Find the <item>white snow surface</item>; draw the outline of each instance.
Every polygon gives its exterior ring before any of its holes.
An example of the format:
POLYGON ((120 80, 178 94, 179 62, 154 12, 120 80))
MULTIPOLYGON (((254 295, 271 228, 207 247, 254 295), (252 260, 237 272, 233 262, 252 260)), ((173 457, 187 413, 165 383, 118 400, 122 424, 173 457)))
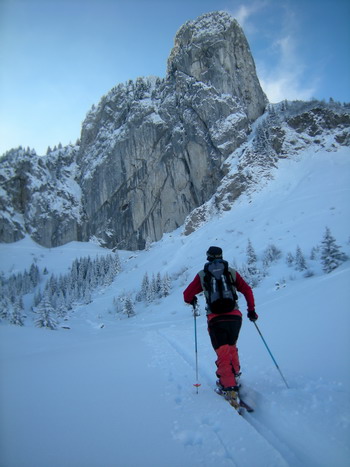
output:
MULTIPOLYGON (((231 211, 216 216, 188 237, 183 236, 181 228, 153 244, 148 251, 136 252, 119 251, 123 269, 111 285, 94 293, 92 304, 78 306, 68 317, 69 330, 60 328, 56 331, 37 329, 28 317, 25 327, 0 324, 0 467, 224 467, 228 466, 267 467, 344 467, 349 465, 350 413, 350 312, 350 261, 345 262, 329 275, 323 273, 319 262, 308 260, 311 248, 320 244, 327 225, 339 244, 349 256, 350 215, 349 202, 350 177, 349 148, 340 148, 335 152, 313 152, 310 148, 294 160, 282 160, 269 183, 235 203, 231 211), (182 292, 205 262, 205 252, 210 245, 220 245, 228 262, 244 263, 248 237, 259 257, 270 242, 283 251, 283 258, 271 267, 268 275, 254 290, 259 327, 290 387, 286 387, 254 326, 246 317, 245 299, 239 297, 244 319, 238 344, 242 368, 242 395, 256 410, 239 416, 224 399, 215 394, 215 356, 207 332, 203 297, 199 298, 202 315, 197 318, 199 380, 201 385, 196 393, 194 322, 190 306, 183 304, 182 292), (171 275, 172 287, 170 296, 151 304, 137 303, 134 317, 126 319, 113 312, 113 298, 124 291, 137 292, 146 271, 171 275), (307 278, 286 265, 285 256, 290 250, 293 254, 299 244, 314 274, 307 278), (285 287, 276 288, 275 282, 285 283, 285 287)), ((75 258, 111 253, 96 245, 76 242, 47 250, 27 238, 15 244, 0 244, 1 269, 6 276, 28 268, 33 261, 55 274, 66 273, 75 258)))

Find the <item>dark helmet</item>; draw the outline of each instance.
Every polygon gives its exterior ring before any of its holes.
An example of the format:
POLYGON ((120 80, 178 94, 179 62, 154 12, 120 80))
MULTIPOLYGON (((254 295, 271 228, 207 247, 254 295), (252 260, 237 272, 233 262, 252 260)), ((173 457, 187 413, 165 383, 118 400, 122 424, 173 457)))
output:
POLYGON ((208 261, 212 261, 216 259, 222 259, 222 249, 219 247, 214 246, 210 246, 207 252, 206 251, 207 259, 208 261))

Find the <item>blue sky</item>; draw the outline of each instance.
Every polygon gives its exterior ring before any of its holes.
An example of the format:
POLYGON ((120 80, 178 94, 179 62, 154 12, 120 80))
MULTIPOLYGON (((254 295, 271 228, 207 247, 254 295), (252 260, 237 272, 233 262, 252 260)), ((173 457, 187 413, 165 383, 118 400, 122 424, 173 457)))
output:
POLYGON ((298 99, 307 100, 313 97, 327 100, 331 97, 340 102, 350 102, 350 2, 345 0, 75 0, 0 0, 0 154, 19 145, 36 149, 38 154, 45 154, 47 147, 76 141, 80 137, 81 124, 92 104, 97 104, 102 96, 118 83, 142 76, 165 76, 167 59, 173 46, 175 34, 183 23, 209 11, 224 10, 232 14, 241 24, 249 42, 262 86, 271 102, 278 102, 284 99, 298 99))

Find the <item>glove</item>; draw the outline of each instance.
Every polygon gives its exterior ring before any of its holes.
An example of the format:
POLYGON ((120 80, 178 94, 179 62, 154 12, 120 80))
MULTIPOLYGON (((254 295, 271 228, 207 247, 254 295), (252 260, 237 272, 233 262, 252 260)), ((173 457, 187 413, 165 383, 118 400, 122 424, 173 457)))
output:
POLYGON ((255 310, 248 310, 247 317, 248 317, 250 321, 254 322, 258 319, 258 315, 256 314, 255 310))
POLYGON ((190 303, 194 308, 196 307, 198 300, 196 296, 195 296, 190 303))

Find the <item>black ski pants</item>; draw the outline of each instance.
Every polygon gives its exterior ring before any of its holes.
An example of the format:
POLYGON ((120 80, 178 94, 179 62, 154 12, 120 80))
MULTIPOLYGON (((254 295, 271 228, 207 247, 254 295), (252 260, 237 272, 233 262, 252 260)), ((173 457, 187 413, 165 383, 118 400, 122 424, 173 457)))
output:
POLYGON ((224 345, 235 345, 237 341, 241 327, 242 323, 242 319, 240 316, 232 315, 226 316, 220 316, 216 317, 209 321, 208 327, 209 333, 211 340, 212 345, 215 350, 224 345))

